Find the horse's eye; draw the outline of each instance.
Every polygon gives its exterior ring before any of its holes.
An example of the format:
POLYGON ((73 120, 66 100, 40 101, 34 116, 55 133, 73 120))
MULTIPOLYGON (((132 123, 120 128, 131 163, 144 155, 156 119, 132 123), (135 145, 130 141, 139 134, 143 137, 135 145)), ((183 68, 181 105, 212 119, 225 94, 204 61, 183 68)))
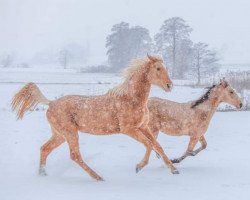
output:
POLYGON ((235 92, 231 91, 229 92, 232 94, 235 92))
POLYGON ((158 66, 157 70, 160 71, 160 68, 158 66))

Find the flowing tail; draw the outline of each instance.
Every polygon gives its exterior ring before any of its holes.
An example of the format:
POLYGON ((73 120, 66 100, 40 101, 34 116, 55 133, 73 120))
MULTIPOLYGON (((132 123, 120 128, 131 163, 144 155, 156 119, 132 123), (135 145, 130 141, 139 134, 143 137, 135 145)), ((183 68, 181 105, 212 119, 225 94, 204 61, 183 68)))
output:
POLYGON ((28 83, 13 97, 11 105, 13 113, 14 112, 16 112, 17 118, 18 119, 22 119, 25 113, 29 110, 33 111, 39 103, 44 104, 48 106, 51 101, 46 98, 41 92, 40 90, 35 83, 28 83))

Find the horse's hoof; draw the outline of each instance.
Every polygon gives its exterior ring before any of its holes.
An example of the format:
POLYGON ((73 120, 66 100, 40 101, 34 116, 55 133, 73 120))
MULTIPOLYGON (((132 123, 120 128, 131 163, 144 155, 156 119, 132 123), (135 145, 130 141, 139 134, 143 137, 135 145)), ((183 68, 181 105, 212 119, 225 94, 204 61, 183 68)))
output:
POLYGON ((43 176, 47 176, 47 173, 44 171, 39 171, 39 175, 45 177, 43 176))
POLYGON ((101 177, 99 176, 94 178, 98 181, 103 181, 105 180, 101 177))
POLYGON ((172 174, 180 174, 178 170, 176 169, 172 171, 172 174))
POLYGON ((178 159, 172 159, 171 162, 174 163, 180 163, 180 160, 178 159))
POLYGON ((39 170, 39 175, 42 176, 47 176, 47 174, 44 167, 40 167, 39 170))
POLYGON ((191 156, 195 156, 197 154, 194 152, 190 152, 189 155, 191 156))
POLYGON ((136 173, 138 173, 141 169, 139 166, 136 166, 136 173))
POLYGON ((102 178, 98 178, 97 181, 104 181, 104 179, 102 178))

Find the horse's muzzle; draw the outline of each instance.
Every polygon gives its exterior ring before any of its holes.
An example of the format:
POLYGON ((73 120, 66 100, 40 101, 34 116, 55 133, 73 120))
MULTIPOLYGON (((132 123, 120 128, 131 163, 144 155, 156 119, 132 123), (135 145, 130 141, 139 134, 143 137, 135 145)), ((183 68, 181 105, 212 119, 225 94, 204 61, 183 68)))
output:
POLYGON ((171 91, 173 84, 172 83, 168 83, 168 84, 161 86, 162 89, 167 92, 171 91))
POLYGON ((168 91, 169 90, 171 90, 173 86, 173 85, 174 84, 171 83, 167 84, 168 91))

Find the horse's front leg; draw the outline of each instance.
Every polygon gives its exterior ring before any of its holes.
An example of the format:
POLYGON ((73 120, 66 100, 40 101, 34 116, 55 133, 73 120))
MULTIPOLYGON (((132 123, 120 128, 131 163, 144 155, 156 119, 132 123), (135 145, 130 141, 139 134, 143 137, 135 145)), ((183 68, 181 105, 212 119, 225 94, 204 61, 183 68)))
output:
MULTIPOLYGON (((175 167, 172 163, 170 159, 167 157, 159 143, 156 141, 154 137, 151 133, 148 127, 143 127, 145 128, 141 128, 129 131, 129 135, 138 141, 144 144, 148 151, 150 156, 151 149, 154 149, 163 159, 165 163, 170 169, 173 174, 179 174, 178 170, 175 167)), ((145 164, 144 165, 145 167, 145 164)))
POLYGON ((192 156, 193 156, 197 155, 200 151, 204 150, 207 146, 207 143, 205 139, 204 135, 200 137, 199 142, 201 143, 201 147, 200 147, 192 152, 192 156))
POLYGON ((185 159, 186 157, 190 156, 194 156, 198 153, 195 154, 193 150, 195 146, 199 140, 200 138, 191 137, 189 143, 188 147, 185 153, 181 157, 174 159, 171 160, 173 164, 174 163, 179 163, 185 159))
MULTIPOLYGON (((136 173, 137 173, 148 164, 151 153, 153 149, 151 148, 153 147, 148 148, 147 146, 146 151, 146 152, 144 156, 144 157, 138 165, 137 163, 136 169, 136 173)), ((159 133, 158 131, 154 131, 153 134, 153 135, 155 138, 156 140, 159 133)), ((158 156, 159 159, 160 157, 160 156, 156 151, 156 155, 158 156)))
POLYGON ((139 162, 136 166, 136 173, 137 173, 148 164, 150 156, 152 149, 151 147, 146 147, 146 152, 143 158, 140 163, 139 162))

